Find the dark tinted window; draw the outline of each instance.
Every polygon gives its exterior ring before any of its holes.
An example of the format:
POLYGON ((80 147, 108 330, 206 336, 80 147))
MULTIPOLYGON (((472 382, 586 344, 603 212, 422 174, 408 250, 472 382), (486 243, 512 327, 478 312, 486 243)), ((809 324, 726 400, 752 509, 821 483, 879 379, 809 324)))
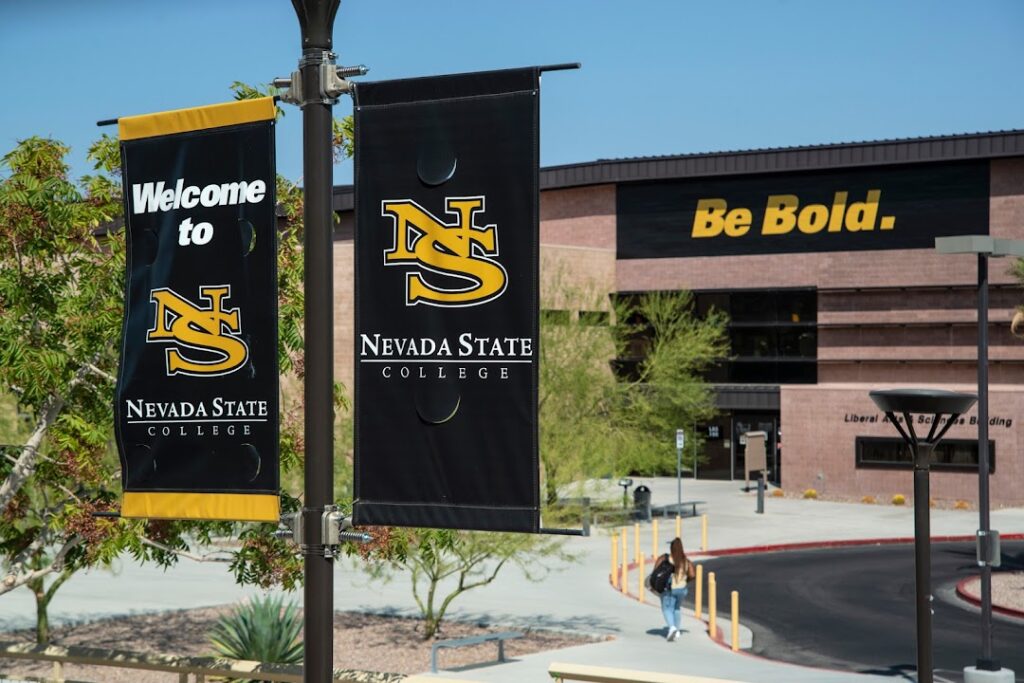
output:
POLYGON ((729 315, 729 330, 732 359, 705 375, 708 381, 719 383, 815 383, 817 379, 817 290, 760 290, 762 291, 702 292, 695 294, 696 308, 699 315, 705 315, 712 309, 719 309, 729 315))
MULTIPOLYGON (((882 468, 911 469, 913 464, 910 448, 900 438, 872 437, 856 437, 856 467, 861 468, 882 468)), ((933 469, 978 472, 978 441, 962 439, 948 439, 939 443, 934 450, 931 465, 933 469)), ((990 472, 995 473, 995 441, 989 441, 989 456, 990 472)))

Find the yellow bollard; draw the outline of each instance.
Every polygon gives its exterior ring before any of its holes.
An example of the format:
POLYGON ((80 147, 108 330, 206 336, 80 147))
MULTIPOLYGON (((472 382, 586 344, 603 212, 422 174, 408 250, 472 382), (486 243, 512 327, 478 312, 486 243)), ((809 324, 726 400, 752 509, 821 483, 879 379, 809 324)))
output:
POLYGON ((735 652, 739 650, 739 596, 738 591, 731 591, 731 649, 735 652))
POLYGON ((701 621, 702 613, 703 583, 703 577, 704 573, 702 564, 696 565, 695 592, 695 618, 701 621))
POLYGON ((613 587, 618 588, 618 539, 614 535, 611 539, 611 566, 610 579, 613 587))
POLYGON ((717 634, 716 621, 717 612, 716 591, 716 581, 714 572, 709 572, 708 577, 708 598, 709 632, 712 638, 716 639, 717 634))
POLYGON ((640 546, 640 527, 639 523, 635 523, 634 528, 634 563, 638 563, 640 558, 642 554, 640 546))
POLYGON ((677 514, 675 522, 675 538, 682 538, 682 520, 681 516, 677 514))
POLYGON ((707 515, 705 514, 701 516, 701 550, 706 552, 708 547, 707 536, 708 538, 707 527, 707 515))
POLYGON ((645 557, 641 554, 639 559, 638 572, 638 592, 639 600, 642 604, 646 598, 644 594, 645 588, 644 584, 645 578, 645 557))
POLYGON ((656 518, 652 518, 652 561, 655 561, 658 555, 658 521, 656 518))
POLYGON ((627 532, 625 528, 623 528, 621 534, 622 555, 621 556, 621 580, 620 587, 623 594, 628 594, 628 543, 627 532))

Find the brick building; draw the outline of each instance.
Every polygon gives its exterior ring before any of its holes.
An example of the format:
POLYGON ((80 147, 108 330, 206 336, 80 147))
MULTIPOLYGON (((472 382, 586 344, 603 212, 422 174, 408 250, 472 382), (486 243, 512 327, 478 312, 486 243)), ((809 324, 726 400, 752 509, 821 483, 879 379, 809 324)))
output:
MULTIPOLYGON (((935 237, 969 233, 1024 240, 1024 131, 790 148, 600 161, 541 169, 541 219, 542 279, 571 280, 574 292, 597 291, 601 296, 566 301, 561 285, 542 292, 543 306, 572 313, 608 308, 609 295, 685 288, 695 293, 698 311, 720 308, 729 313, 732 358, 711 372, 720 413, 710 424, 698 425, 709 459, 697 469, 701 478, 743 478, 744 432, 759 429, 768 432, 770 480, 789 490, 812 488, 828 494, 885 496, 911 492, 910 466, 896 434, 867 397, 869 389, 926 386, 973 391, 976 387, 976 258, 971 255, 939 255, 933 247, 935 237)), ((1024 343, 1010 335, 1009 322, 1024 296, 1004 261, 992 260, 990 280, 990 435, 994 456, 992 495, 994 504, 1024 504, 1024 343)), ((335 238, 335 311, 336 377, 350 385, 353 363, 353 312, 350 282, 353 269, 352 187, 338 186, 333 196, 340 222, 335 238)), ((977 499, 977 429, 971 413, 950 430, 931 479, 936 499, 977 499)))

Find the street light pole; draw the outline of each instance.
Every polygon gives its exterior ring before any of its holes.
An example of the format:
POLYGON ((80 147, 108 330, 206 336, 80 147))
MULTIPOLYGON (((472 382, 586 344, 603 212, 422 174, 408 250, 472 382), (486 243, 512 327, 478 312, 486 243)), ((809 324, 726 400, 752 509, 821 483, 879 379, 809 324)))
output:
POLYGON ((917 683, 930 683, 934 682, 932 643, 930 521, 930 496, 929 469, 935 447, 960 416, 966 412, 977 400, 977 395, 927 389, 870 391, 870 398, 880 408, 911 450, 913 458, 915 542, 915 567, 917 658, 917 683), (914 414, 931 415, 929 433, 921 438, 914 429, 914 414))
POLYGON ((332 41, 333 26, 340 0, 292 0, 301 28, 302 57, 299 63, 303 119, 304 257, 304 294, 305 298, 304 341, 305 456, 302 551, 304 562, 304 682, 322 683, 333 679, 333 560, 322 536, 324 513, 333 503, 333 350, 332 127, 332 99, 324 95, 323 64, 333 64, 332 41))
POLYGON ((966 683, 1013 681, 1014 671, 1001 667, 992 652, 992 600, 991 587, 992 567, 1000 564, 998 532, 991 529, 989 484, 990 474, 988 382, 988 355, 989 261, 991 257, 1024 257, 1024 241, 992 237, 985 235, 962 235, 935 238, 935 248, 939 253, 954 254, 975 254, 977 258, 977 312, 978 444, 979 500, 979 528, 977 534, 977 552, 981 583, 981 624, 982 656, 976 659, 976 667, 966 667, 964 671, 966 683))
MULTIPOLYGON (((979 542, 986 543, 990 540, 990 523, 989 478, 990 474, 989 455, 988 372, 988 320, 989 298, 988 284, 989 256, 985 253, 977 253, 978 271, 977 313, 978 329, 978 359, 977 366, 978 388, 979 516, 979 542)), ((984 670, 997 670, 1001 667, 992 658, 992 601, 991 588, 992 566, 987 561, 981 568, 981 591, 982 611, 981 622, 982 656, 977 662, 977 668, 984 670)))
MULTIPOLYGON (((913 474, 915 547, 916 625, 917 647, 917 683, 933 683, 932 609, 930 527, 930 491, 929 470, 935 443, 924 443, 918 442, 911 445, 914 457, 913 474)), ((913 434, 913 424, 908 420, 908 433, 913 434)))

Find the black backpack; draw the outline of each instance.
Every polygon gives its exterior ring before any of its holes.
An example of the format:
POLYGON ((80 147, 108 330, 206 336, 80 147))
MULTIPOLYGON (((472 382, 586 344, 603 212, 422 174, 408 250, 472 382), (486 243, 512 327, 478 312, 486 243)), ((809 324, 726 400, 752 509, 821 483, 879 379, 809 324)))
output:
POLYGON ((671 582, 674 571, 674 565, 666 559, 659 563, 651 573, 647 579, 647 583, 650 589, 656 593, 661 593, 671 586, 671 582))

